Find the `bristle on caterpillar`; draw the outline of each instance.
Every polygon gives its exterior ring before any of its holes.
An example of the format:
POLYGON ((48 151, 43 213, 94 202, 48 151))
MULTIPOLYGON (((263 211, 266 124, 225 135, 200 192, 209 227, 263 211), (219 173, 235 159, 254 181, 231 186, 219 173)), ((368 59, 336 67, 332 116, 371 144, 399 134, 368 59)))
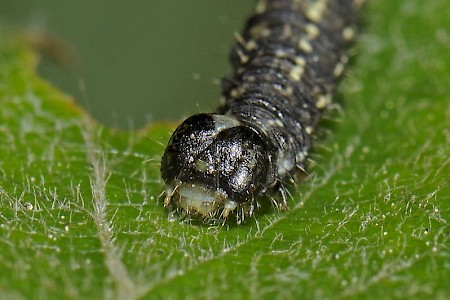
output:
POLYGON ((275 201, 276 206, 283 210, 287 207, 286 194, 281 184, 286 178, 304 170, 315 130, 323 110, 330 104, 335 92, 338 80, 348 59, 345 52, 355 35, 358 11, 361 0, 266 0, 258 3, 255 14, 248 20, 242 33, 236 36, 237 42, 231 53, 231 60, 234 70, 232 76, 224 79, 222 84, 224 103, 216 113, 194 115, 183 122, 173 133, 162 159, 161 171, 166 187, 164 205, 190 216, 198 216, 208 219, 226 219, 233 214, 240 222, 254 213, 258 205, 256 198, 261 195, 279 194, 275 201))

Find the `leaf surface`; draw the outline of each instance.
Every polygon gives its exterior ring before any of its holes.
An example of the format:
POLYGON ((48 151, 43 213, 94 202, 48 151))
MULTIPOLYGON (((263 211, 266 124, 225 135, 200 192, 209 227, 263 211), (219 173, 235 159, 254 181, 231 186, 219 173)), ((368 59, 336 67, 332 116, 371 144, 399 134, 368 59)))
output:
POLYGON ((190 224, 169 218, 158 197, 163 188, 159 173, 159 162, 173 126, 154 124, 138 131, 126 132, 103 127, 94 121, 69 98, 35 74, 36 54, 16 37, 2 30, 0 46, 0 294, 6 298, 118 298, 122 299, 157 298, 267 298, 292 299, 301 295, 306 298, 430 298, 445 298, 449 296, 450 260, 450 109, 448 97, 450 90, 450 33, 445 0, 415 1, 370 1, 364 12, 364 25, 355 49, 355 54, 337 100, 339 107, 323 124, 323 133, 316 143, 307 180, 291 189, 292 196, 288 212, 264 211, 240 226, 210 226, 190 224))

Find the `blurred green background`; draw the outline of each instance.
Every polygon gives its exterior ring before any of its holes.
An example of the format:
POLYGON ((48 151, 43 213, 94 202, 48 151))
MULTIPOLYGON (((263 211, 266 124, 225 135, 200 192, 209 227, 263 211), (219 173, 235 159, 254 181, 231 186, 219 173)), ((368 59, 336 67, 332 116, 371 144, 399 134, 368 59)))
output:
POLYGON ((113 127, 137 128, 155 120, 179 120, 183 117, 201 111, 211 111, 217 106, 220 93, 219 79, 230 72, 228 57, 230 48, 234 41, 234 33, 241 30, 248 15, 252 12, 254 1, 230 0, 211 1, 206 0, 188 1, 145 1, 90 0, 72 1, 50 0, 20 0, 14 1, 0 0, 0 25, 19 30, 39 31, 59 38, 73 48, 79 59, 69 67, 61 67, 45 57, 39 67, 39 72, 62 90, 71 95, 99 121, 113 127))

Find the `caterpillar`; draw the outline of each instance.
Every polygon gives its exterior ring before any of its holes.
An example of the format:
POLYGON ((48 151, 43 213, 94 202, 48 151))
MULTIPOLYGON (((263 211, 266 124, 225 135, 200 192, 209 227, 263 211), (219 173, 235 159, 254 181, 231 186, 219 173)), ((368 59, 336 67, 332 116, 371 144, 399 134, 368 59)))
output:
POLYGON ((191 116, 176 128, 167 146, 161 162, 161 176, 166 185, 164 206, 189 216, 198 216, 211 220, 225 220, 233 213, 238 223, 253 215, 258 206, 257 197, 276 194, 275 203, 281 210, 287 209, 287 198, 283 183, 297 173, 305 171, 307 157, 312 144, 312 137, 323 111, 331 101, 347 60, 346 49, 354 37, 357 23, 357 14, 362 0, 264 0, 258 2, 255 14, 249 18, 243 31, 231 51, 231 61, 234 71, 230 77, 222 79, 223 101, 216 113, 202 113, 191 116))

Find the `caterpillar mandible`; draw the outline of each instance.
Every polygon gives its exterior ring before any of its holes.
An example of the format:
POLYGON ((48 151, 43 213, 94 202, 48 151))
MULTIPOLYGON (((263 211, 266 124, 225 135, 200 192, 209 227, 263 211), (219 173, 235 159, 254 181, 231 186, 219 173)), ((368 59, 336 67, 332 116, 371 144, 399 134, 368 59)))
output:
POLYGON ((362 0, 263 0, 258 3, 255 14, 249 19, 241 35, 237 36, 237 42, 232 49, 231 60, 234 71, 231 77, 224 79, 222 85, 224 101, 216 113, 201 113, 188 118, 173 133, 162 159, 161 174, 166 185, 164 205, 190 216, 198 215, 209 219, 227 219, 230 214, 235 214, 239 224, 247 216, 253 215, 258 204, 256 196, 280 193, 276 203, 281 210, 287 209, 287 200, 282 183, 286 178, 304 170, 313 134, 322 112, 331 101, 336 89, 337 82, 343 71, 347 58, 345 51, 353 38, 356 28, 358 11, 362 0))

